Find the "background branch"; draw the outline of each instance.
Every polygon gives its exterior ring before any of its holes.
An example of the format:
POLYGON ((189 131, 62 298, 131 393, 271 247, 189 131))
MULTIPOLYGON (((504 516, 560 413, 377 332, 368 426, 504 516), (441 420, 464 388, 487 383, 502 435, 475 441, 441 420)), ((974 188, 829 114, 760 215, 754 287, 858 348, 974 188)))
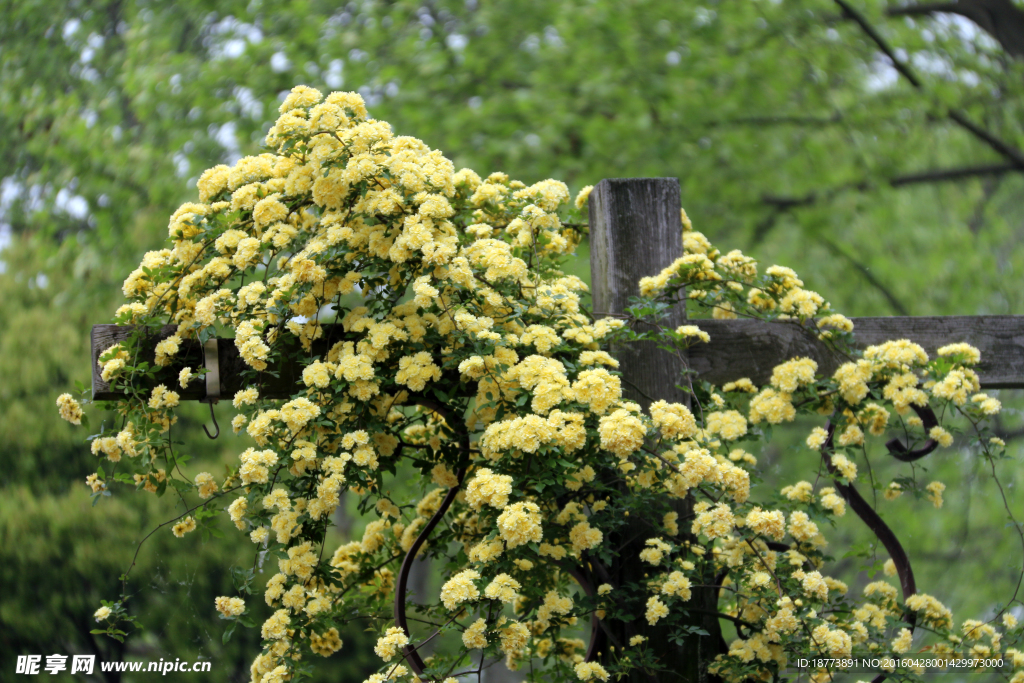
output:
MULTIPOLYGON (((918 90, 924 90, 923 83, 908 65, 898 58, 894 50, 860 12, 855 9, 845 0, 835 0, 845 15, 856 23, 890 61, 892 66, 918 90)), ((961 111, 951 109, 947 114, 949 118, 993 149, 1002 156, 1010 160, 1019 168, 1024 169, 1024 153, 992 134, 973 122, 961 111)))
POLYGON ((836 254, 846 260, 857 269, 868 283, 882 294, 897 313, 903 316, 911 316, 910 312, 902 303, 870 270, 867 265, 858 260, 835 243, 823 236, 819 236, 818 240, 836 254))

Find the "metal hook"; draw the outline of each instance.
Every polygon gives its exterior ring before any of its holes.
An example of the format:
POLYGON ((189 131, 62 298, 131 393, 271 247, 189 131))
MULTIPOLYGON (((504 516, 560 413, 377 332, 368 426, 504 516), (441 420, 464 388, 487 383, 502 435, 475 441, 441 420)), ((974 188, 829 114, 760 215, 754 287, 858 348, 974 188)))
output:
POLYGON ((212 435, 204 424, 204 430, 210 439, 216 439, 220 433, 220 429, 216 419, 213 407, 220 397, 221 390, 219 368, 219 352, 218 341, 215 337, 205 341, 203 346, 204 358, 204 364, 207 371, 206 376, 206 386, 207 396, 203 401, 209 403, 212 420, 217 432, 212 435))
POLYGON ((219 424, 217 422, 213 408, 215 401, 212 400, 208 402, 209 406, 210 406, 211 418, 216 429, 215 433, 211 435, 205 424, 204 423, 203 428, 207 436, 211 439, 215 439, 219 436, 220 432, 219 424))

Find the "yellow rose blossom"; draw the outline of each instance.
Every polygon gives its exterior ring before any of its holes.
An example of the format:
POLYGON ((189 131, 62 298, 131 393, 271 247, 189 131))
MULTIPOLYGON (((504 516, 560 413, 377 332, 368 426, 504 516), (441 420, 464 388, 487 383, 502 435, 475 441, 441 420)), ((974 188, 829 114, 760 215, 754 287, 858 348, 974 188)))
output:
POLYGON ((506 507, 498 518, 497 523, 501 538, 507 542, 509 548, 514 548, 530 542, 540 542, 543 537, 541 522, 540 508, 533 502, 519 502, 506 507))
POLYGON ((473 582, 480 578, 480 574, 473 570, 464 570, 451 578, 442 586, 441 599, 446 609, 453 610, 465 602, 475 600, 480 597, 480 592, 473 582))
POLYGON ((172 527, 173 534, 178 538, 182 538, 186 534, 196 529, 196 524, 195 520, 191 515, 183 519, 172 527))
POLYGON ((215 599, 215 606, 218 612, 227 617, 235 617, 241 615, 245 609, 245 603, 243 599, 235 597, 224 597, 222 596, 215 599))
POLYGON ((884 496, 886 500, 894 500, 903 494, 902 486, 897 482, 891 482, 888 487, 884 491, 884 496))
POLYGON ((383 661, 388 662, 405 646, 409 644, 409 639, 402 628, 398 627, 390 627, 383 636, 379 638, 373 650, 383 661))
POLYGON ((65 393, 58 396, 57 403, 60 417, 65 420, 74 425, 80 425, 83 413, 80 404, 69 394, 65 393))
MULTIPOLYGON (((584 681, 596 680, 605 681, 609 681, 609 673, 599 664, 595 662, 581 662, 576 664, 574 670, 576 675, 579 680, 584 681)), ((636 645, 631 640, 631 645, 636 645)))
POLYGON ((656 596, 652 596, 647 601, 645 617, 650 625, 654 625, 660 620, 668 615, 669 611, 666 605, 656 596))
POLYGON ((462 638, 464 646, 469 649, 482 649, 486 647, 488 643, 486 635, 487 625, 485 619, 479 618, 464 631, 462 638))
POLYGON ((678 327, 675 331, 676 333, 685 339, 695 339, 706 343, 710 343, 710 337, 708 333, 699 329, 699 327, 692 325, 685 325, 678 327))

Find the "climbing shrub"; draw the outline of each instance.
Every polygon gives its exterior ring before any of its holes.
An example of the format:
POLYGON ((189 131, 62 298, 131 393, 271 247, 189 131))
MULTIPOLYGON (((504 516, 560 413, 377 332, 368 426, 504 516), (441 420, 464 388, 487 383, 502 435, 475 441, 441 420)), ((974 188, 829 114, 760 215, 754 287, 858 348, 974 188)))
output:
MULTIPOLYGON (((264 646, 251 665, 253 682, 300 680, 342 647, 338 628, 357 619, 377 630, 381 669, 369 681, 455 680, 499 656, 532 680, 600 680, 638 670, 657 672, 669 663, 649 637, 685 638, 699 632, 689 614, 697 591, 714 591, 713 617, 733 622, 739 636, 708 665, 725 680, 772 679, 795 658, 871 652, 1000 655, 1020 669, 1024 655, 1010 647, 1022 634, 1008 606, 988 622, 955 620, 938 599, 917 590, 908 560, 893 532, 858 492, 857 484, 884 489, 885 499, 914 491, 940 509, 944 485, 907 476, 891 482, 864 481, 869 452, 888 435, 890 456, 910 463, 958 440, 995 469, 1006 449, 984 426, 1001 404, 979 390, 977 349, 952 342, 933 357, 906 339, 853 351, 853 325, 784 266, 765 268, 736 250, 723 255, 681 215, 684 254, 665 271, 642 280, 637 304, 622 315, 595 319, 581 303, 587 284, 562 270, 587 230, 581 215, 590 187, 571 201, 567 185, 551 179, 530 186, 497 172, 484 178, 369 116, 359 95, 297 87, 285 98, 263 154, 207 170, 198 181, 198 197, 172 214, 167 247, 148 253, 126 280, 115 323, 135 326, 132 338, 101 353, 101 374, 124 397, 111 403, 122 423, 92 438, 92 452, 107 461, 86 481, 98 499, 127 488, 176 495, 182 512, 160 532, 181 536, 228 521, 254 543, 254 566, 234 570, 239 593, 208 606, 228 623, 252 626, 250 602, 263 599, 275 612, 260 626, 264 646), (688 405, 654 399, 646 410, 626 398, 613 349, 643 338, 677 349, 716 342, 696 324, 666 326, 668 309, 687 304, 695 315, 752 317, 798 327, 849 359, 825 377, 808 357, 781 363, 762 388, 745 378, 716 387, 685 374, 688 405), (231 336, 245 365, 242 390, 233 396, 232 431, 251 441, 227 476, 183 476, 170 432, 183 388, 204 380, 205 366, 182 366, 181 348, 217 336, 231 336), (829 573, 828 527, 853 509, 892 555, 885 575, 856 595, 829 573), (773 428, 802 414, 822 423, 807 436, 805 458, 818 463, 819 477, 772 491, 758 488, 758 453, 773 428), (416 607, 415 630, 403 613, 403 557, 432 556, 445 574, 440 594, 416 607), (361 538, 325 549, 326 531, 346 489, 372 519, 361 538), (295 365, 302 369, 287 398, 267 396, 267 383, 295 365), (415 498, 392 495, 399 464, 419 472, 415 498), (617 586, 611 566, 643 562, 646 579, 617 586), (601 620, 627 623, 628 642, 610 642, 601 620), (643 528, 643 549, 626 556, 625 533, 643 528), (577 637, 591 619, 602 648, 577 637), (425 659, 417 648, 435 637, 445 645, 425 659), (177 330, 153 346, 152 333, 169 323, 177 330)), ((121 638, 131 624, 123 595, 96 610, 100 630, 121 638)), ((66 393, 57 400, 61 415, 76 425, 84 418, 80 403, 66 393)), ((901 665, 891 675, 911 679, 916 672, 901 665)))

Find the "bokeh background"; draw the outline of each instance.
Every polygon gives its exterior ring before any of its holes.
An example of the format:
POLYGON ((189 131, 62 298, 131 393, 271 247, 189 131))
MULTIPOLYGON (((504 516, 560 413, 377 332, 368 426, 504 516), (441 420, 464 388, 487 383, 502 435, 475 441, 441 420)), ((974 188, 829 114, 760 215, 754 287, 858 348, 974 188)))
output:
MULTIPOLYGON (((103 659, 212 659, 214 673, 187 680, 243 681, 258 647, 258 632, 239 629, 225 646, 212 599, 234 593, 226 566, 252 564, 252 545, 225 520, 223 539, 158 533, 141 548, 128 580, 131 610, 146 627, 123 644, 90 633, 100 599, 114 599, 144 533, 171 516, 172 501, 121 490, 92 508, 84 478, 96 468, 82 428, 74 429, 56 417, 55 396, 89 380, 90 325, 107 321, 119 300, 122 280, 147 250, 162 248, 169 214, 195 195, 195 181, 204 168, 258 152, 283 96, 295 84, 362 93, 372 114, 484 175, 499 169, 529 184, 553 176, 574 190, 607 177, 676 176, 693 225, 725 251, 736 247, 768 264, 788 264, 846 315, 1024 314, 1024 14, 1012 0, 964 0, 952 5, 873 0, 562 0, 291 1, 20 0, 5 5, 0 23, 0 598, 0 680, 12 675, 17 654, 92 653, 103 659)), ((879 486, 900 475, 948 484, 942 511, 912 495, 877 505, 907 546, 921 589, 943 600, 960 618, 992 616, 1014 594, 1022 555, 990 475, 975 456, 957 446, 936 453, 916 468, 873 460, 879 486)), ((175 428, 197 471, 222 472, 248 443, 229 433, 209 442, 200 427, 210 416, 196 405, 175 428)), ((760 457, 765 490, 815 475, 815 461, 800 445, 803 431, 781 431, 760 457)), ((1024 514, 1020 449, 1022 402, 1017 392, 1002 391, 1005 413, 997 425, 1013 456, 997 468, 1013 510, 1024 514)), ((343 650, 322 665, 316 681, 359 681, 375 668, 370 634, 353 624, 343 650)), ((831 535, 839 575, 857 588, 870 578, 853 572, 854 553, 885 561, 850 514, 831 535)), ((350 495, 334 541, 362 533, 350 495)), ((111 417, 91 408, 92 433, 111 417)), ((521 680, 492 669, 490 681, 521 680)), ((576 271, 588 273, 585 244, 576 271)), ((218 410, 222 426, 231 418, 224 404, 218 410)))

